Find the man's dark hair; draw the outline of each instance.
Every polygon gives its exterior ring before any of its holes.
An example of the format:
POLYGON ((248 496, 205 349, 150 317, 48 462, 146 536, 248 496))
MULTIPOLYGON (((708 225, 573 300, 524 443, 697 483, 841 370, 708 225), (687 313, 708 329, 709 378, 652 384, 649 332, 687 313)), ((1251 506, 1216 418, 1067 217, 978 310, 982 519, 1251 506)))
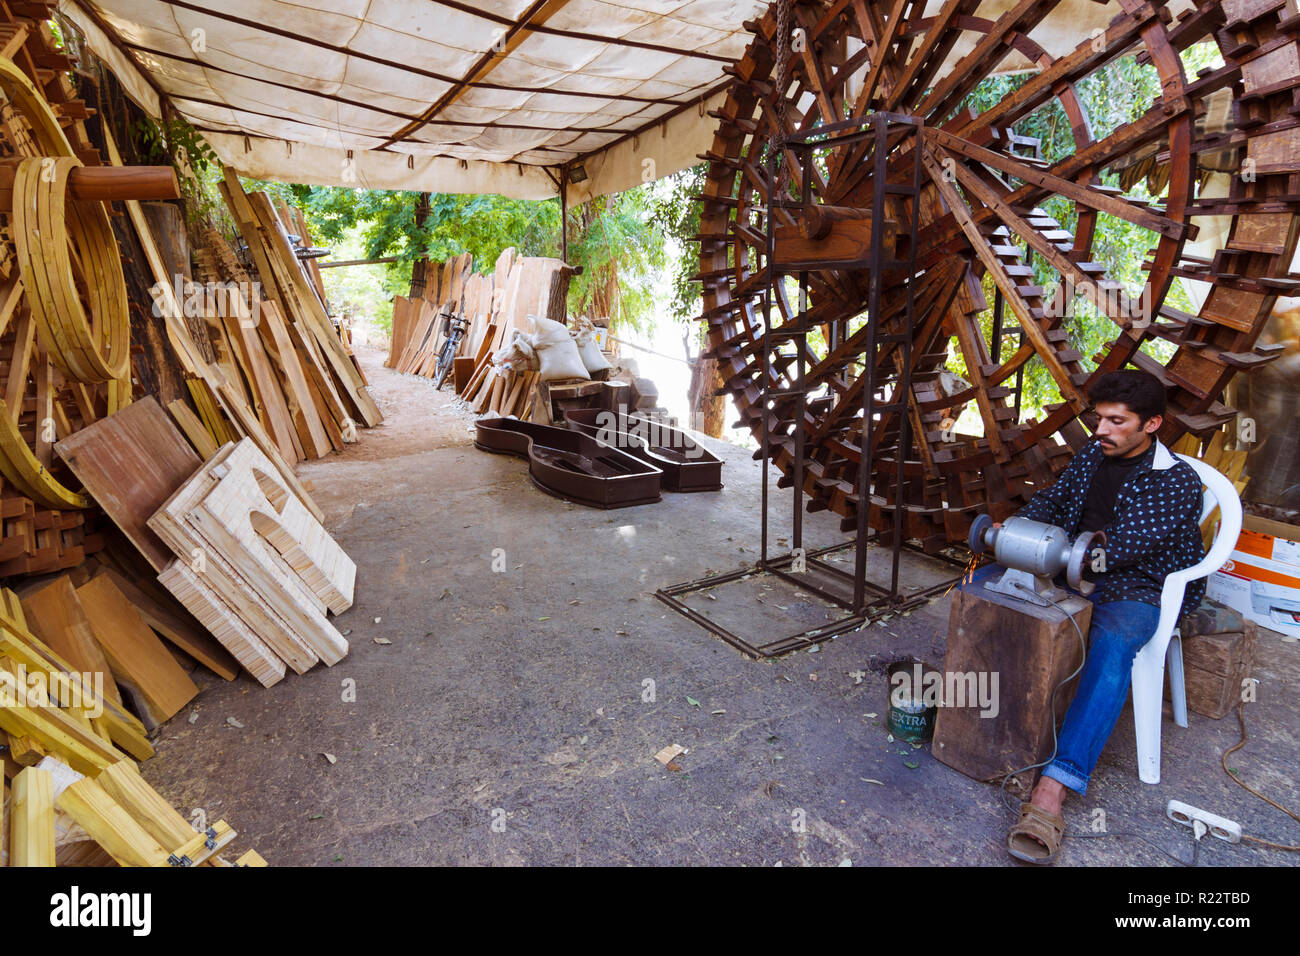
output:
POLYGON ((1155 376, 1145 371, 1129 369, 1110 372, 1100 377, 1089 391, 1088 396, 1094 407, 1098 404, 1107 402, 1124 404, 1144 423, 1152 417, 1165 414, 1167 406, 1165 388, 1155 376))

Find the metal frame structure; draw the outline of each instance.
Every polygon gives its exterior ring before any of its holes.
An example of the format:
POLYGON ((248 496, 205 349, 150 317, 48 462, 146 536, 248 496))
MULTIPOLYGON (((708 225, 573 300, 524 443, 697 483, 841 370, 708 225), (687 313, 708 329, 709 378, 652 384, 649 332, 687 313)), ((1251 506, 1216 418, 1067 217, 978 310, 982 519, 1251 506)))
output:
MULTIPOLYGON (((787 273, 777 270, 774 207, 782 207, 797 215, 811 203, 810 176, 800 175, 801 195, 798 201, 769 196, 766 214, 766 288, 763 294, 763 334, 760 349, 763 374, 760 458, 762 465, 760 558, 754 567, 659 589, 656 598, 751 657, 768 658, 816 644, 858 628, 892 611, 898 613, 923 604, 933 594, 951 587, 958 577, 903 599, 899 592, 899 565, 903 542, 902 503, 908 431, 907 404, 910 398, 918 215, 911 215, 906 259, 885 257, 884 243, 887 197, 918 203, 922 185, 921 149, 914 149, 910 183, 888 182, 890 148, 910 136, 919 140, 923 124, 919 117, 878 111, 859 118, 820 126, 770 142, 766 159, 768 181, 776 184, 787 152, 793 153, 804 171, 813 167, 815 151, 866 142, 871 150, 865 161, 874 165, 869 259, 855 264, 869 272, 866 337, 860 357, 864 375, 861 446, 856 482, 859 503, 854 540, 808 552, 803 546, 804 476, 804 426, 809 390, 805 382, 808 324, 808 267, 800 271, 799 309, 795 321, 773 327, 774 287, 787 273), (723 628, 680 600, 684 595, 767 572, 846 610, 846 617, 759 646, 723 628), (869 531, 870 494, 879 412, 899 412, 900 431, 894 479, 894 523, 890 540, 891 574, 888 588, 867 580, 868 549, 881 538, 869 531), (790 552, 773 556, 769 549, 769 466, 773 457, 767 412, 774 400, 794 397, 795 402, 795 464, 792 479, 792 544, 790 552), (903 326, 893 333, 879 329, 884 273, 903 271, 907 287, 903 326), (903 359, 891 398, 877 403, 876 394, 888 383, 876 381, 881 344, 896 343, 903 359), (796 341, 794 382, 788 389, 772 389, 772 353, 783 341, 796 341), (812 567, 846 583, 852 598, 813 583, 808 572, 812 567), (850 548, 854 550, 854 570, 851 574, 823 559, 850 548), (805 566, 804 572, 792 570, 797 561, 805 566)), ((847 318, 830 325, 831 349, 847 337, 847 318)))

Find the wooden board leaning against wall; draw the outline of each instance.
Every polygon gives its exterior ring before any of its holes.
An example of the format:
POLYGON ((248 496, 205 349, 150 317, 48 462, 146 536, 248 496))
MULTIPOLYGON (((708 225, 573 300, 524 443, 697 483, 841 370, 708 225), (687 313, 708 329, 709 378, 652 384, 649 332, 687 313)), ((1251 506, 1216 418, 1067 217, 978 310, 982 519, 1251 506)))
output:
POLYGON ((509 247, 497 258, 491 273, 474 273, 472 258, 468 253, 439 264, 430 262, 423 296, 394 298, 391 346, 386 365, 399 371, 432 378, 445 339, 443 315, 454 312, 470 323, 455 352, 457 361, 465 363, 466 371, 457 377, 457 393, 470 404, 473 412, 529 418, 538 374, 530 370, 504 371, 490 363, 492 354, 510 342, 515 332, 533 333, 535 315, 564 323, 568 284, 574 270, 558 259, 542 257, 520 257, 509 247))

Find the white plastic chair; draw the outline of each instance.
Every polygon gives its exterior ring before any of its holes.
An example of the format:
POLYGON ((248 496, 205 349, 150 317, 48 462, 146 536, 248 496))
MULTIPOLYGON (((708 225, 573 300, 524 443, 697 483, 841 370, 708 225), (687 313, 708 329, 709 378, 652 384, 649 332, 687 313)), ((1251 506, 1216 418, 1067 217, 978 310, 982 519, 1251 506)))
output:
POLYGON ((1179 457, 1196 471, 1204 486, 1201 522, 1218 506, 1221 516, 1214 540, 1206 557, 1193 567, 1168 573, 1163 586, 1159 621, 1153 637, 1137 654, 1132 666, 1131 679, 1139 777, 1144 783, 1155 784, 1160 781, 1161 727, 1165 659, 1168 652, 1173 717, 1177 726, 1188 727, 1181 638, 1177 624, 1186 586, 1190 581, 1208 576, 1223 566, 1236 545, 1242 524, 1242 506, 1234 485, 1224 474, 1203 462, 1178 453, 1179 457))

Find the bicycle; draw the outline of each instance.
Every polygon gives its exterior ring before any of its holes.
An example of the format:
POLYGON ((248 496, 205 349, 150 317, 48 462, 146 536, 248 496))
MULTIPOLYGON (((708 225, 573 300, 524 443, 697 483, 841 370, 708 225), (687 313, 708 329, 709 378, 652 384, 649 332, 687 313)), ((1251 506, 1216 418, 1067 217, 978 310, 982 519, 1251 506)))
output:
POLYGON ((435 366, 434 386, 436 390, 441 388, 453 365, 458 346, 468 328, 468 322, 460 316, 451 312, 444 312, 442 317, 444 321, 443 331, 445 339, 438 356, 435 366))

